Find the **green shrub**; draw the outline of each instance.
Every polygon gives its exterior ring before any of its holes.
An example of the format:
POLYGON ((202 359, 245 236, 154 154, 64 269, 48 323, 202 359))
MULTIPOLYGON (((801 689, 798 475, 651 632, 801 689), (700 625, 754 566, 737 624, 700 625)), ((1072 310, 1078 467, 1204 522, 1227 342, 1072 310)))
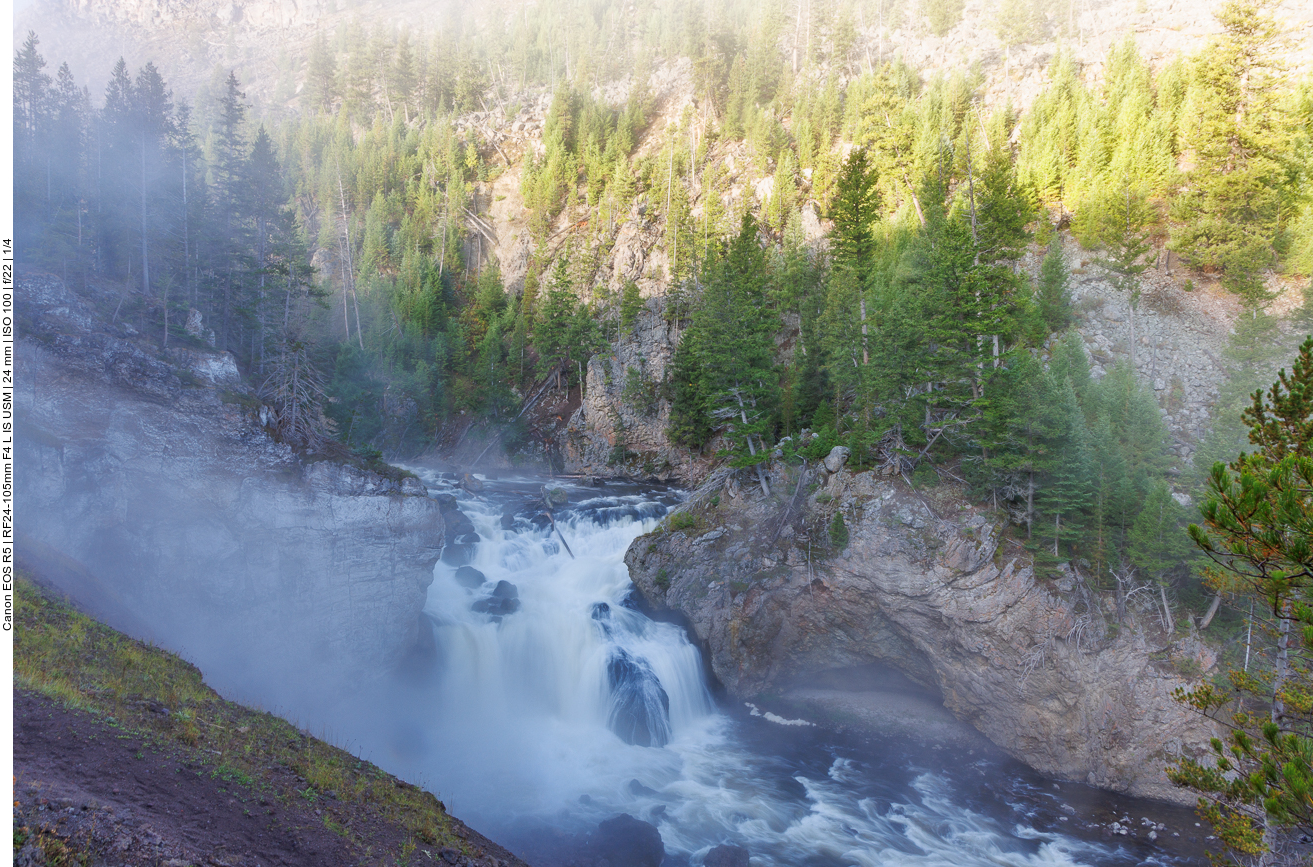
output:
POLYGON ((849 539, 849 532, 841 512, 836 512, 829 526, 829 535, 831 543, 835 550, 843 550, 847 546, 849 539))
POLYGON ((682 531, 696 527, 698 522, 695 516, 686 512, 678 512, 671 515, 667 521, 667 527, 672 531, 682 531))
POLYGON ((938 483, 939 479, 938 473, 934 469, 929 463, 922 461, 916 465, 911 476, 911 480, 914 486, 918 488, 932 487, 938 483))

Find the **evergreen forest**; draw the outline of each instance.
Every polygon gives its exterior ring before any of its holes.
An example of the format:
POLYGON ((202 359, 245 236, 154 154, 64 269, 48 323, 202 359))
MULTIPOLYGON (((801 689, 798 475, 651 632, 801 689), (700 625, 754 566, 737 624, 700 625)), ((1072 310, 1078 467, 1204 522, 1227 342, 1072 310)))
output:
MULTIPOLYGON (((1313 269, 1313 87, 1278 62, 1284 33, 1273 7, 1261 0, 1231 0, 1218 15, 1222 31, 1204 49, 1154 69, 1129 37, 1113 48, 1095 79, 1059 50, 1031 106, 987 105, 979 70, 921 71, 858 42, 857 25, 880 16, 924 14, 931 30, 954 25, 962 4, 927 3, 919 13, 887 0, 808 4, 808 21, 778 0, 726 0, 713 22, 684 0, 664 0, 636 17, 611 4, 551 0, 524 8, 500 30, 452 20, 428 33, 353 25, 318 34, 301 56, 283 59, 282 105, 256 110, 235 73, 220 68, 196 94, 176 93, 154 65, 113 67, 103 92, 93 92, 44 57, 35 32, 14 53, 15 207, 20 257, 75 284, 109 280, 127 287, 122 314, 162 344, 209 345, 232 353, 274 411, 272 430, 295 448, 405 457, 452 444, 474 423, 496 426, 511 453, 528 445, 525 404, 544 387, 582 390, 589 359, 630 335, 642 316, 660 315, 679 341, 663 380, 629 369, 625 400, 666 416, 672 443, 741 466, 769 494, 768 461, 815 462, 843 444, 854 467, 902 475, 921 487, 948 479, 1008 512, 1040 569, 1074 568, 1123 615, 1128 594, 1144 591, 1201 615, 1213 595, 1193 571, 1185 495, 1206 485, 1207 475, 1174 459, 1155 395, 1125 362, 1096 378, 1075 322, 1064 243, 1078 242, 1136 309, 1145 269, 1166 255, 1219 281, 1249 307, 1233 343, 1235 376, 1200 455, 1228 461, 1245 442, 1240 412, 1290 330, 1262 310, 1274 276, 1306 282, 1313 269), (529 260, 523 278, 508 284, 488 249, 479 191, 514 169, 527 215, 529 260), (634 220, 657 228, 666 263, 661 304, 649 304, 637 285, 598 277, 619 236, 634 220), (542 103, 541 145, 512 160, 482 118, 542 103), (666 118, 648 83, 656 70, 685 69, 694 98, 680 115, 666 118), (770 180, 760 204, 733 192, 730 164, 770 180), (807 235, 807 215, 823 219, 824 242, 807 235)), ((1058 2, 1002 4, 995 26, 1012 44, 1065 33, 1070 10, 1058 2)))
MULTIPOLYGON (((506 451, 554 461, 550 446, 536 445, 524 412, 545 388, 581 398, 589 362, 656 321, 674 337, 673 360, 660 380, 633 366, 625 372, 624 400, 664 424, 670 443, 730 465, 772 497, 771 462, 813 465, 844 445, 852 467, 900 476, 920 490, 948 481, 1005 512, 1040 575, 1074 574, 1120 624, 1133 597, 1149 598, 1170 631, 1182 616, 1207 628, 1223 591, 1244 593, 1202 570, 1207 534, 1186 535, 1197 502, 1213 502, 1205 525, 1226 536, 1214 502, 1229 490, 1213 465, 1249 448, 1264 406, 1253 397, 1313 327, 1313 84, 1283 66, 1280 11, 1267 0, 1229 0, 1217 15, 1221 33, 1196 53, 1151 65, 1129 37, 1114 46, 1095 76, 1059 49, 1031 105, 991 104, 979 69, 919 70, 857 38, 866 21, 921 14, 929 30, 946 33, 963 15, 960 1, 837 0, 796 7, 778 0, 723 0, 713 21, 688 0, 647 3, 645 13, 592 0, 543 0, 492 28, 450 16, 429 30, 344 25, 280 60, 279 98, 258 108, 235 72, 220 67, 197 93, 177 93, 152 62, 133 70, 121 59, 96 93, 44 56, 35 32, 14 53, 14 206, 19 260, 76 284, 122 286, 121 318, 160 343, 230 351, 272 412, 270 431, 297 450, 402 459, 454 445, 473 428, 497 432, 506 451), (1200 279, 1215 279, 1244 306, 1226 360, 1231 372, 1192 466, 1175 457, 1158 398, 1125 361, 1095 376, 1070 292, 1072 249, 1082 249, 1135 313, 1145 296, 1144 272, 1168 258, 1200 279), (492 183, 515 171, 529 238, 523 276, 504 280, 485 217, 492 183), (607 263, 623 232, 649 226, 665 261, 660 292, 610 274, 607 263), (488 122, 493 105, 507 118, 542 105, 540 144, 509 155, 488 122), (650 84, 670 69, 688 77, 693 97, 681 113, 670 114, 650 84), (1282 280, 1304 286, 1303 304, 1284 321, 1264 309, 1282 280), (758 199, 735 183, 738 172, 760 178, 758 199)), ((1007 45, 1070 36, 1071 0, 1002 2, 993 25, 1007 45)), ((652 474, 621 445, 613 459, 618 472, 652 474)), ((1225 785, 1190 768, 1196 788, 1225 785)), ((1308 612, 1276 613, 1304 629, 1308 612)))

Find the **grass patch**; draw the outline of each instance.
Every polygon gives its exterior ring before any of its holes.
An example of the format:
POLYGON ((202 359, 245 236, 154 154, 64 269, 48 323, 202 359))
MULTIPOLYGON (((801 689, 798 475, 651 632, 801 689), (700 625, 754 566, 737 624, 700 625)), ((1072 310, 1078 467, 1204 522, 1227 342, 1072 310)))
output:
POLYGON ((299 797, 317 801, 328 792, 337 804, 354 805, 386 822, 400 826, 424 844, 466 849, 443 805, 433 795, 396 778, 342 750, 306 735, 283 719, 227 701, 204 684, 199 669, 165 651, 130 638, 45 595, 20 574, 15 587, 14 687, 39 692, 69 707, 91 712, 115 727, 155 745, 172 745, 187 751, 209 776, 286 801, 299 797), (271 772, 281 765, 303 780, 303 787, 287 786, 284 775, 271 772))
POLYGON ((698 520, 696 516, 687 512, 677 512, 669 516, 666 523, 669 530, 673 532, 692 529, 698 526, 698 520))

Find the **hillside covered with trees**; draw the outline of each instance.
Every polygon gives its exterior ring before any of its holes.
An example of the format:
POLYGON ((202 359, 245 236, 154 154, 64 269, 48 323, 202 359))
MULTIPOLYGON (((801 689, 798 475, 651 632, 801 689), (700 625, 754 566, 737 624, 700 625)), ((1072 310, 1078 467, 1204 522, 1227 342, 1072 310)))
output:
MULTIPOLYGON (((661 3, 645 19, 614 5, 556 2, 528 6, 502 29, 344 27, 319 34, 303 57, 283 57, 277 89, 291 107, 256 111, 231 69, 195 93, 175 92, 152 62, 134 70, 120 60, 99 94, 44 58, 36 32, 14 54, 15 206, 19 257, 72 283, 109 280, 123 285, 120 318, 162 344, 195 343, 231 352, 272 409, 271 430, 296 449, 407 457, 453 445, 475 425, 498 434, 511 455, 527 447, 527 403, 547 387, 578 395, 587 363, 657 310, 678 340, 669 374, 658 381, 630 368, 625 400, 669 415, 669 441, 742 467, 769 496, 768 462, 816 462, 842 444, 857 468, 878 468, 924 486, 945 478, 1009 512, 1039 569, 1074 568, 1112 599, 1120 623, 1130 593, 1149 589, 1170 624, 1175 601, 1211 622, 1214 593, 1193 570, 1186 496, 1208 484, 1206 461, 1233 458, 1246 433, 1238 415, 1262 373, 1257 346, 1279 353, 1313 327, 1313 287, 1287 326, 1262 309, 1282 280, 1308 286, 1313 266, 1313 83, 1283 67, 1280 10, 1261 0, 1231 0, 1218 15, 1221 33, 1199 52, 1154 66, 1129 37, 1115 46, 1094 78, 1060 50, 1030 106, 988 103, 980 71, 915 69, 891 53, 873 58, 857 32, 876 16, 911 13, 887 2, 828 2, 820 12, 769 0, 726 0, 711 21, 691 3, 661 3), (1238 375, 1217 408, 1216 432, 1193 469, 1173 458, 1156 397, 1124 362, 1097 378, 1074 324, 1063 238, 1074 238, 1136 311, 1147 267, 1169 255, 1200 278, 1215 278, 1245 304, 1232 359, 1238 375), (496 180, 514 176, 523 211, 525 262, 499 262, 485 218, 496 180), (665 268, 654 290, 608 265, 626 226, 652 226, 665 268), (650 84, 665 74, 686 76, 692 99, 676 114, 650 84), (489 126, 494 115, 539 125, 526 145, 489 126)), ((1070 32, 1072 3, 1002 2, 993 26, 1008 47, 1070 32)), ((940 0, 920 5, 931 30, 956 26, 963 4, 940 0)))
MULTIPOLYGON (((51 76, 34 33, 15 55, 16 200, 26 257, 73 280, 112 278, 132 287, 125 308, 162 341, 210 339, 264 385, 282 436, 305 449, 332 437, 361 452, 406 455, 452 440, 470 419, 511 420, 545 375, 574 388, 587 358, 632 324, 642 302, 636 286, 598 275, 624 223, 638 213, 661 228, 669 316, 682 337, 669 381, 631 383, 635 399, 670 403, 670 438, 694 450, 721 443, 745 466, 769 457, 778 439, 814 430, 811 457, 842 441, 857 465, 950 466, 981 495, 1016 503, 1034 549, 1063 559, 1076 550, 1102 574, 1133 557, 1142 572, 1171 559, 1154 531, 1181 518, 1168 490, 1169 462, 1156 405, 1128 368, 1091 382, 1083 348, 1070 337, 1065 265, 1056 239, 1069 229, 1135 304, 1143 271, 1164 247, 1254 304, 1265 299, 1267 274, 1313 270, 1313 91, 1270 60, 1285 34, 1265 7, 1233 2, 1221 16, 1224 34, 1201 53, 1152 70, 1129 39, 1116 46, 1093 84, 1060 52, 1031 108, 982 107, 983 81, 969 72, 918 72, 896 60, 875 66, 853 49, 853 9, 838 8, 804 45, 782 50, 790 23, 783 7, 728 6, 718 30, 687 10, 667 10, 635 30, 606 6, 581 19, 566 60, 556 55, 554 6, 527 11, 500 43, 350 28, 317 38, 304 62, 299 111, 254 117, 235 74, 219 75, 193 100, 172 92, 154 65, 115 67, 103 96, 80 88, 64 64, 51 76), (538 146, 516 161, 532 251, 523 278, 507 286, 479 231, 477 189, 512 166, 495 135, 467 115, 536 88, 551 95, 538 146), (690 60, 696 110, 661 120, 643 69, 690 60), (770 183, 760 207, 730 189, 726 157, 734 145, 770 183), (826 245, 802 227, 807 211, 830 220, 826 245), (1021 259, 1037 246, 1050 251, 1033 277, 1021 259), (596 85, 627 81, 624 98, 608 102, 596 85)), ((1027 28, 1063 28, 1061 11, 1035 9, 1027 28)))

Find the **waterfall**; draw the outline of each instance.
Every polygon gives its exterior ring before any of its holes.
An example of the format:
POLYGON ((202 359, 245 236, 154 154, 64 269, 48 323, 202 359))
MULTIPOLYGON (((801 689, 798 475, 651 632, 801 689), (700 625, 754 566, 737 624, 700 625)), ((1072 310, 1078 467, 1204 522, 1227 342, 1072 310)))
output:
MULTIPOLYGON (((425 611, 432 621, 438 656, 424 698, 392 726, 390 763, 435 793, 457 814, 510 843, 528 827, 584 832, 621 812, 657 825, 668 853, 695 866, 712 846, 731 842, 751 850, 754 866, 969 865, 1185 864, 1193 861, 1160 850, 1103 841, 1073 833, 1056 795, 1018 766, 930 751, 890 741, 858 749, 840 745, 820 728, 784 726, 717 708, 705 681, 700 653, 678 626, 651 620, 635 605, 624 554, 635 537, 654 528, 679 494, 633 488, 570 489, 570 504, 554 512, 555 526, 544 514, 536 480, 501 480, 477 498, 463 495, 449 523, 449 544, 435 568, 425 611), (985 803, 960 789, 966 785, 1006 794, 985 803)), ((431 489, 442 485, 435 473, 420 471, 431 489)))

